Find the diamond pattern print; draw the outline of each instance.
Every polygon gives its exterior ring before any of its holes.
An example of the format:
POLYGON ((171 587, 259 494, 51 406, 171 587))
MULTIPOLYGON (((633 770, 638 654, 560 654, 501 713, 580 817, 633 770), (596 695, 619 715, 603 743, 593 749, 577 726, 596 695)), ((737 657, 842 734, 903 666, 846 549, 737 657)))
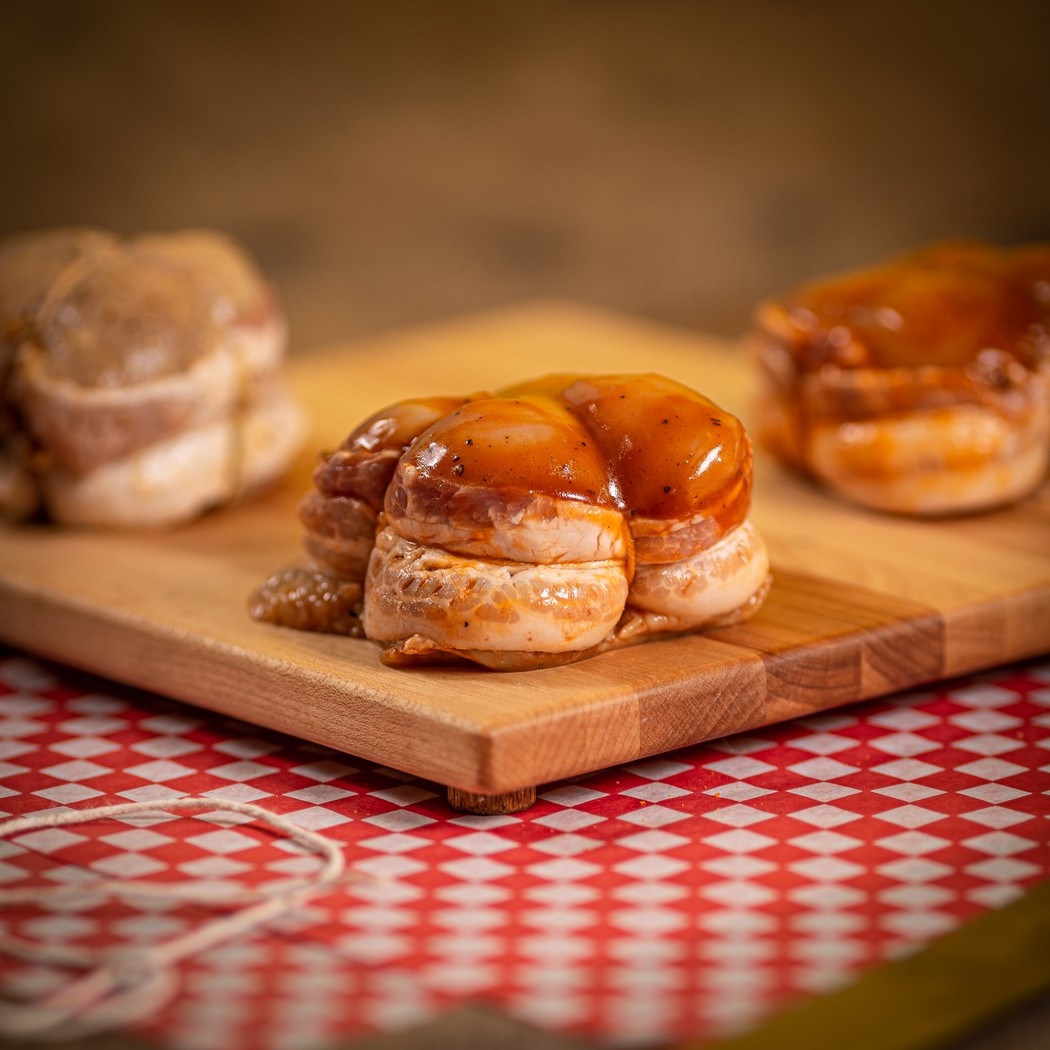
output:
MULTIPOLYGON (((440 785, 13 654, 0 652, 0 814, 133 801, 153 802, 157 813, 33 831, 0 842, 0 886, 85 886, 80 894, 0 912, 0 932, 51 945, 127 947, 175 936, 222 909, 224 895, 315 871, 317 859, 235 813, 164 813, 164 801, 189 795, 253 803, 342 845, 350 873, 342 883, 281 920, 190 958, 179 966, 178 994, 135 1028, 163 1050, 276 1050, 414 1026, 465 1000, 479 1000, 525 1022, 618 1048, 732 1033, 759 1022, 791 999, 824 992, 956 928, 982 911, 1007 905, 1050 873, 1050 663, 1044 660, 847 708, 540 788, 538 804, 523 814, 490 818, 452 812, 440 785), (203 884, 214 903, 101 900, 89 882, 107 876, 203 884)), ((64 972, 5 958, 0 977, 8 995, 37 996, 64 983, 64 972)))

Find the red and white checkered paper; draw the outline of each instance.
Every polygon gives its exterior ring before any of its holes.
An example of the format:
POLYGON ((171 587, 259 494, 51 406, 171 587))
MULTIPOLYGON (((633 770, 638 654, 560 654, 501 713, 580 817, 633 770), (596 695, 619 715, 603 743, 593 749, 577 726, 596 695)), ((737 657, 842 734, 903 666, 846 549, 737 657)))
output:
MULTIPOLYGON (((162 1046, 190 1050, 297 1050, 353 1035, 411 1027, 465 1001, 480 1002, 528 1024, 620 1047, 724 1034, 755 1024, 793 999, 834 989, 868 968, 915 950, 986 910, 1007 904, 1050 873, 1050 658, 842 709, 541 788, 536 807, 511 817, 478 817, 451 812, 440 787, 394 770, 8 652, 0 655, 0 810, 14 816, 50 807, 88 807, 130 800, 163 801, 188 795, 251 802, 342 843, 351 877, 284 919, 181 964, 179 993, 139 1030, 162 1046)), ((319 859, 235 813, 150 815, 24 833, 0 844, 0 886, 51 885, 107 876, 206 881, 218 900, 229 885, 256 885, 316 870, 319 859)), ((223 911, 179 902, 119 903, 86 895, 41 907, 23 905, 2 915, 1 931, 51 944, 130 946, 167 938, 223 911)), ((8 996, 35 997, 69 979, 67 972, 8 960, 1 976, 8 996)))

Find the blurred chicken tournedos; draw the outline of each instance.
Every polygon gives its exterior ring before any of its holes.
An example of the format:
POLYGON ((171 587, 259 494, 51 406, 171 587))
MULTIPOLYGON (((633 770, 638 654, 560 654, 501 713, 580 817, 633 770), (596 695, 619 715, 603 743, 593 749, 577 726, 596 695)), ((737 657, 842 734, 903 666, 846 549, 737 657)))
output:
POLYGON ((975 242, 941 243, 880 265, 807 284, 758 307, 754 333, 761 384, 755 439, 788 466, 811 476, 832 492, 862 506, 904 515, 925 516, 980 512, 1010 504, 1031 495, 1045 479, 1050 458, 1050 245, 1000 249, 975 242))
POLYGON ((305 418, 284 382, 285 320, 275 293, 240 246, 223 234, 202 229, 124 239, 95 229, 58 229, 15 236, 0 244, 0 514, 11 520, 41 514, 58 524, 107 527, 178 525, 281 475, 305 439, 305 418))

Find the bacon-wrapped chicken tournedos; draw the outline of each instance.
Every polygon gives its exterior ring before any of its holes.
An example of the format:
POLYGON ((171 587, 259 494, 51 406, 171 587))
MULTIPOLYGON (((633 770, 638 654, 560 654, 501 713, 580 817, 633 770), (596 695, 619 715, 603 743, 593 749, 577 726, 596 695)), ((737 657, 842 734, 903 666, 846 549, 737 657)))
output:
POLYGON ((314 487, 299 507, 310 562, 275 573, 251 598, 252 616, 287 626, 357 635, 382 643, 385 663, 404 664, 454 658, 506 670, 553 666, 647 638, 737 622, 757 611, 771 583, 766 548, 749 520, 751 497, 751 444, 738 419, 683 385, 658 375, 555 375, 469 398, 423 398, 399 402, 364 421, 336 451, 320 456, 314 487))
POLYGON ((927 516, 980 511, 1009 504, 1033 492, 1045 478, 1050 457, 1050 246, 1035 245, 1007 250, 969 242, 936 245, 880 266, 805 285, 784 297, 761 304, 757 312, 756 339, 762 384, 755 438, 788 465, 813 476, 833 491, 859 504, 890 512, 927 516))
POLYGON ((103 231, 73 229, 18 235, 0 245, 0 380, 3 392, 0 420, 0 514, 18 520, 41 510, 57 523, 99 526, 163 526, 182 522, 280 475, 305 438, 304 418, 284 382, 285 321, 274 293, 239 246, 223 234, 198 230, 121 240, 103 231))

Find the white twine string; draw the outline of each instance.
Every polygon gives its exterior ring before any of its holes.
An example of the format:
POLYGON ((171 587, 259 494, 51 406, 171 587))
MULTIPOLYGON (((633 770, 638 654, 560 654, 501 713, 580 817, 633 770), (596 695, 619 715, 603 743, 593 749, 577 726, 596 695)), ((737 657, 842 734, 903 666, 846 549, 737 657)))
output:
POLYGON ((99 895, 123 897, 145 896, 220 904, 241 903, 239 910, 203 923, 178 936, 149 947, 117 950, 102 950, 42 945, 12 937, 0 942, 0 950, 15 957, 89 971, 32 1003, 0 1002, 0 1035, 62 1039, 78 1032, 121 1026, 146 1016, 174 996, 178 984, 174 964, 254 928, 298 906, 336 881, 344 873, 344 858, 338 843, 258 807, 233 801, 188 797, 162 802, 135 802, 75 810, 45 810, 0 822, 0 839, 32 830, 120 817, 142 812, 161 813, 183 809, 224 810, 253 818, 323 858, 323 865, 312 876, 283 881, 276 886, 244 890, 217 900, 214 889, 197 885, 136 880, 105 879, 69 886, 0 890, 0 905, 99 895))

